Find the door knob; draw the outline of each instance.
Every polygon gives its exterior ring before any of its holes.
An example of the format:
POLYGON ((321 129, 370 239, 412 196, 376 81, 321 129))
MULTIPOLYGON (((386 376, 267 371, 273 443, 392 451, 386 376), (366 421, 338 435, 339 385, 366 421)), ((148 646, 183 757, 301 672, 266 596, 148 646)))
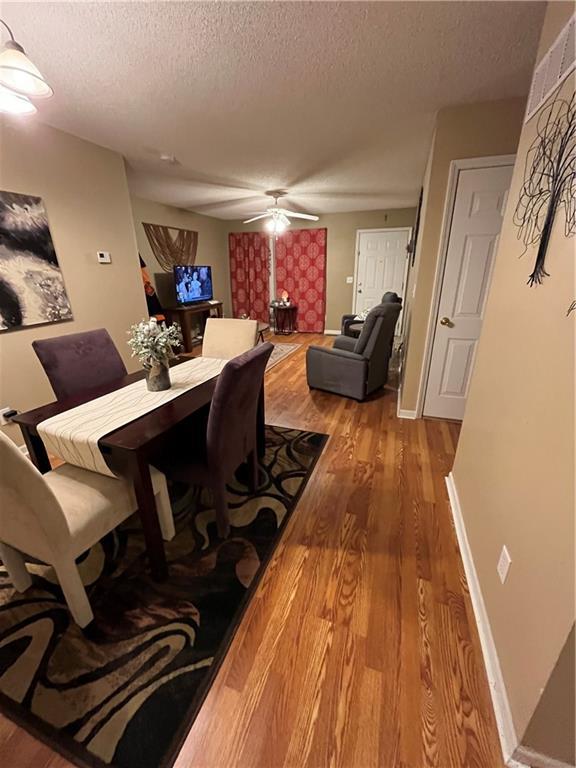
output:
POLYGON ((441 325, 449 327, 453 327, 453 324, 449 317, 443 317, 442 319, 441 317, 440 323, 441 325))
POLYGON ((359 288, 357 292, 360 294, 362 293, 362 290, 360 289, 359 288))

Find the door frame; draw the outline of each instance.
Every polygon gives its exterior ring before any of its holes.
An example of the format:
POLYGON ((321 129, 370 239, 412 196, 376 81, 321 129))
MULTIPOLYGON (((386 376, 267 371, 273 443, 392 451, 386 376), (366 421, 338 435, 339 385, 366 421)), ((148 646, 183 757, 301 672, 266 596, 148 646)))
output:
MULTIPOLYGON (((359 248, 360 235, 364 233, 395 232, 408 232, 408 245, 411 240, 413 227, 409 226, 403 227, 384 227, 356 229, 355 252, 355 257, 353 279, 353 283, 352 312, 356 315, 357 280, 358 276, 359 248)), ((406 258, 406 262, 403 279, 403 287, 405 290, 407 283, 407 279, 410 256, 407 251, 406 258)), ((405 313, 403 313, 401 327, 398 335, 402 336, 403 330, 405 313)), ((404 305, 406 296, 402 296, 404 305)))
POLYGON ((464 170, 477 170, 494 167, 514 166, 516 158, 515 154, 502 155, 452 160, 450 164, 439 244, 438 254, 428 321, 416 409, 415 418, 422 418, 431 363, 433 346, 436 329, 440 300, 452 223, 452 217, 456 196, 458 181, 460 172, 464 170))

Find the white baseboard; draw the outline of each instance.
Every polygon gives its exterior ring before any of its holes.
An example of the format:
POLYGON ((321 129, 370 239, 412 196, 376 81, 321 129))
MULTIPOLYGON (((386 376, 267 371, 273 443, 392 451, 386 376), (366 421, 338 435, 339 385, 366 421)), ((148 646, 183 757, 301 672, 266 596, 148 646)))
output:
POLYGON ((514 752, 513 759, 520 762, 517 763, 522 766, 530 766, 530 768, 574 768, 574 766, 559 760, 545 756, 525 746, 520 745, 514 752))
POLYGON ((397 410, 397 417, 404 419, 417 419, 417 412, 414 410, 410 410, 402 409, 398 407, 397 410))
POLYGON ((519 742, 512 717, 504 681, 490 625, 470 547, 457 491, 452 472, 445 478, 456 532, 480 639, 484 660, 504 761, 509 768, 517 768, 519 761, 516 752, 519 742))
POLYGON ((327 329, 324 331, 324 335, 332 335, 336 336, 341 335, 341 330, 333 330, 327 329))

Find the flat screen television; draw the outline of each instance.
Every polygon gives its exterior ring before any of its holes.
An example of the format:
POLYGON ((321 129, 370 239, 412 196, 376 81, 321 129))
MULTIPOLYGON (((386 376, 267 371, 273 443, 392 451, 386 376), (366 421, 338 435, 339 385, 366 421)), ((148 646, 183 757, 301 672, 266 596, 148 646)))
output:
POLYGON ((211 270, 211 266, 201 266, 177 265, 173 267, 176 298, 179 305, 187 305, 199 302, 207 301, 213 299, 213 292, 211 270))

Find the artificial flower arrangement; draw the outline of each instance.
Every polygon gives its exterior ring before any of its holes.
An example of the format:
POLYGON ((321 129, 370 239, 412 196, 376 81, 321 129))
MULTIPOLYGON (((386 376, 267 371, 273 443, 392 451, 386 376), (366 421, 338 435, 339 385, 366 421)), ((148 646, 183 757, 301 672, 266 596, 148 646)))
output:
POLYGON ((146 373, 147 386, 150 391, 159 391, 169 389, 171 385, 169 371, 169 360, 176 356, 175 350, 182 345, 182 338, 178 326, 174 325, 167 326, 164 322, 159 323, 156 318, 152 317, 132 326, 129 332, 128 344, 132 351, 132 357, 137 356, 146 373))

